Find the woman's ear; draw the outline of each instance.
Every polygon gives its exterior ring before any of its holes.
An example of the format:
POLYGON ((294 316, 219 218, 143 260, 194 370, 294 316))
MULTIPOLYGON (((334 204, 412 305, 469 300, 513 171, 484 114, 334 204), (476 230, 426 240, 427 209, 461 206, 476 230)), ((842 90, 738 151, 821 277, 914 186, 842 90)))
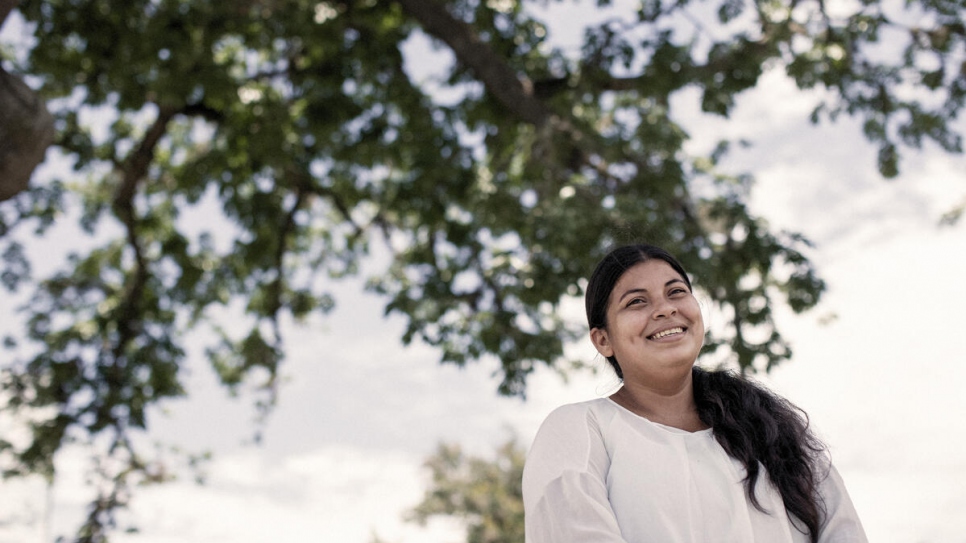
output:
POLYGON ((611 346, 608 335, 606 330, 601 328, 595 328, 591 330, 590 335, 592 342, 599 353, 606 358, 608 358, 614 355, 613 349, 611 346))

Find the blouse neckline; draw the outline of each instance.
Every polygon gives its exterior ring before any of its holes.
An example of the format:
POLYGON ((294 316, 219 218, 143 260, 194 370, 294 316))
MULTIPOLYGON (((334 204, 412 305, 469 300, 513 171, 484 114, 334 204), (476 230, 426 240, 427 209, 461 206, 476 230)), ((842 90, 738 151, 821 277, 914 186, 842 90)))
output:
POLYGON ((619 410, 635 418, 642 420, 651 425, 659 429, 675 434, 686 436, 699 436, 711 434, 713 429, 709 427, 705 429, 694 431, 694 432, 671 426, 655 422, 626 408, 609 397, 605 397, 600 398, 608 402, 619 410))

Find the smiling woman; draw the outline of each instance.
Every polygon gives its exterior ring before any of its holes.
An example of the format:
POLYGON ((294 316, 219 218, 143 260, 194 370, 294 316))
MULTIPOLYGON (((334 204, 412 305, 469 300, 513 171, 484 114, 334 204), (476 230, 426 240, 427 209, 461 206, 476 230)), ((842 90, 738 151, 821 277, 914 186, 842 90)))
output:
POLYGON ((591 340, 622 380, 622 387, 610 397, 564 406, 552 412, 538 432, 526 462, 523 484, 527 543, 594 541, 620 543, 677 543, 766 541, 770 543, 867 543, 867 539, 842 481, 800 409, 748 379, 725 371, 710 372, 694 367, 704 339, 703 320, 687 274, 674 257, 656 246, 636 245, 615 249, 599 263, 586 288, 586 307, 591 340))
MULTIPOLYGON (((635 403, 634 397, 647 392, 638 388, 659 389, 664 393, 672 395, 681 390, 674 390, 686 380, 703 344, 704 328, 699 306, 684 276, 663 259, 653 258, 635 264, 625 271, 613 287, 606 307, 605 320, 591 324, 591 339, 600 354, 606 357, 626 382, 614 399, 620 402, 635 403)), ((649 418, 662 418, 661 414, 648 412, 649 418)), ((598 313, 597 307, 605 305, 594 303, 594 311, 598 313)))

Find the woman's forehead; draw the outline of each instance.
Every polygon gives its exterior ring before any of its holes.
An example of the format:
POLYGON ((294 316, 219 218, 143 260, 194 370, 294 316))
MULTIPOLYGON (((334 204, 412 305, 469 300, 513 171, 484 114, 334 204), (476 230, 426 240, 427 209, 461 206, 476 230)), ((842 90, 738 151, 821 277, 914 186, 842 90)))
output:
POLYGON ((654 283, 662 286, 672 280, 677 280, 684 281, 680 274, 668 263, 660 259, 652 259, 636 264, 625 271, 618 280, 615 286, 615 290, 621 286, 630 283, 654 283))

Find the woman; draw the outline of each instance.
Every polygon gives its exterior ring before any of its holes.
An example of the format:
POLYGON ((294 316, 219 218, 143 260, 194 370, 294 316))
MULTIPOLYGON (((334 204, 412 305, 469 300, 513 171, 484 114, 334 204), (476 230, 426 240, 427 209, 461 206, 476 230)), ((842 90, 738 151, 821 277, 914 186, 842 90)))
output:
POLYGON ((804 415, 789 402, 730 372, 710 372, 694 367, 705 333, 700 309, 685 271, 669 253, 648 244, 617 248, 599 263, 588 284, 585 301, 591 340, 622 380, 622 387, 610 397, 564 406, 550 414, 539 430, 527 458, 523 480, 527 543, 749 543, 868 543, 839 474, 829 462, 823 446, 810 432, 804 415))

